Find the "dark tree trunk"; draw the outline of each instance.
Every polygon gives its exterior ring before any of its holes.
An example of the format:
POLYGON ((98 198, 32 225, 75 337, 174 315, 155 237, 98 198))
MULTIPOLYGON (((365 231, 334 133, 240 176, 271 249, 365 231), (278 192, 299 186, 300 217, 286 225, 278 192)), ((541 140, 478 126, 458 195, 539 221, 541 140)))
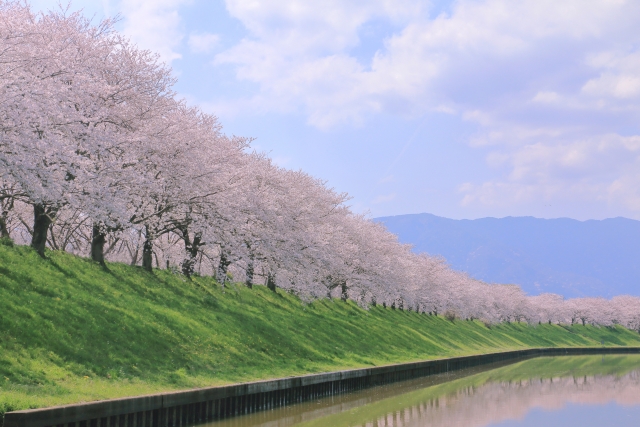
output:
POLYGON ((348 290, 347 286, 346 281, 342 281, 340 284, 341 288, 341 300, 343 301, 347 301, 348 297, 348 290))
POLYGON ((11 239, 10 234, 8 228, 8 221, 9 213, 13 208, 14 203, 13 198, 6 198, 0 202, 0 206, 2 206, 2 211, 0 215, 0 238, 5 239, 11 239))
POLYGON ((0 238, 5 239, 10 239, 10 236, 7 225, 7 212, 3 212, 0 216, 0 238))
POLYGON ((140 250, 136 249, 132 256, 132 259, 130 265, 132 266, 136 266, 138 261, 138 255, 139 251, 140 250))
POLYGON ((101 265, 105 265, 104 252, 104 248, 106 241, 106 234, 103 227, 101 227, 99 223, 94 223, 92 231, 91 250, 91 256, 92 260, 101 264, 101 265))
POLYGON ((228 277, 227 278, 228 267, 231 263, 224 251, 221 249, 220 259, 219 264, 217 270, 217 279, 220 284, 224 287, 227 281, 228 277))
POLYGON ((254 267, 253 256, 250 254, 248 263, 246 271, 246 279, 245 283, 247 287, 251 289, 253 285, 254 275, 254 267))
POLYGON ((143 246, 142 263, 142 267, 147 271, 152 272, 153 264, 153 251, 152 238, 147 227, 145 241, 143 246))
POLYGON ((267 280, 266 284, 268 289, 274 292, 276 292, 276 288, 275 275, 271 273, 268 273, 267 276, 267 280))
POLYGON ((245 245, 247 246, 248 254, 248 260, 247 267, 245 273, 246 275, 245 284, 248 288, 252 289, 253 285, 254 275, 254 254, 251 248, 251 243, 245 240, 245 245))
POLYGON ((41 204, 34 204, 34 219, 33 232, 31 244, 31 247, 34 248, 41 257, 45 256, 44 252, 46 246, 49 229, 52 222, 55 217, 57 209, 41 204))
POLYGON ((190 238, 187 229, 182 230, 184 245, 185 243, 185 249, 187 256, 182 263, 182 271, 185 276, 190 277, 194 273, 197 256, 202 245, 202 237, 201 233, 196 233, 192 241, 190 238))
POLYGON ((324 281, 326 288, 326 298, 330 300, 332 299, 332 293, 336 286, 335 282, 331 276, 327 276, 324 281))

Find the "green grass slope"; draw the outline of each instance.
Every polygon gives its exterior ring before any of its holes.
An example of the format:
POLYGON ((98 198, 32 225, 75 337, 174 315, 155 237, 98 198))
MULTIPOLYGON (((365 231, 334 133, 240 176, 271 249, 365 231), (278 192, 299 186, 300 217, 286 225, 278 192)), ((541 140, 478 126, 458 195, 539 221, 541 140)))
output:
POLYGON ((349 302, 322 300, 306 305, 292 295, 282 292, 274 293, 261 286, 250 289, 238 285, 222 288, 210 278, 195 278, 191 281, 165 270, 148 273, 138 268, 120 264, 111 264, 104 268, 88 260, 57 252, 48 252, 48 259, 42 259, 29 248, 0 245, 0 411, 37 407, 276 377, 529 347, 600 345, 601 339, 609 346, 640 345, 640 334, 624 329, 574 326, 505 324, 488 328, 478 321, 448 321, 440 317, 376 307, 366 311, 349 302))

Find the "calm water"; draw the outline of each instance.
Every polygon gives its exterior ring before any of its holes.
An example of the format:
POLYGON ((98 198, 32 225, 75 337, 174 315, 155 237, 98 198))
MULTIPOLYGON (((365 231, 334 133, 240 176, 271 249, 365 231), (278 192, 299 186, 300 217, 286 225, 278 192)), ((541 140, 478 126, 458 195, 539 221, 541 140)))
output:
POLYGON ((599 426, 640 426, 640 355, 620 356, 602 356, 548 357, 531 359, 511 364, 494 365, 488 369, 473 369, 378 387, 346 395, 326 398, 202 425, 212 427, 321 427, 392 427, 448 427, 455 426, 482 427, 565 426, 578 425, 584 427, 599 426))

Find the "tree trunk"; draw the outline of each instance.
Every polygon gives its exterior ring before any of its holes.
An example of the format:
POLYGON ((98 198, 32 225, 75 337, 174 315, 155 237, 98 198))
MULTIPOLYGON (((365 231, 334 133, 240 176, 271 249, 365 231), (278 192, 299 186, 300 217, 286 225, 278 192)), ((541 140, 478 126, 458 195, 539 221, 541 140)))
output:
POLYGON ((0 206, 2 206, 2 211, 0 215, 0 238, 5 239, 10 239, 10 233, 8 229, 8 224, 9 212, 13 209, 14 203, 14 198, 6 198, 0 202, 0 206))
POLYGON ((142 267, 147 271, 152 272, 153 265, 153 252, 152 237, 149 232, 147 227, 145 241, 143 246, 142 263, 142 267))
POLYGON ((228 259, 224 251, 221 248, 220 259, 219 264, 217 270, 217 279, 220 284, 224 287, 227 281, 227 277, 228 267, 232 262, 228 259))
POLYGON ((132 266, 136 266, 138 258, 139 250, 136 248, 135 252, 133 253, 130 265, 132 266))
POLYGON ((31 247, 35 249, 40 256, 45 257, 44 253, 47 241, 47 237, 51 223, 55 217, 56 209, 42 204, 34 204, 34 219, 33 232, 31 244, 31 247))
POLYGON ((0 238, 5 239, 10 239, 10 236, 7 225, 7 212, 3 212, 0 216, 0 238))
POLYGON ((185 243, 185 249, 187 256, 182 263, 182 271, 185 276, 190 277, 194 273, 196 260, 199 250, 202 245, 201 237, 202 238, 201 233, 196 233, 194 236, 193 242, 190 238, 187 229, 182 230, 184 245, 185 243))
POLYGON ((193 271, 193 264, 191 254, 192 249, 192 245, 190 237, 188 231, 189 230, 185 228, 181 230, 185 249, 186 257, 183 261, 181 266, 182 268, 182 272, 186 277, 190 278, 193 271))
POLYGON ((274 292, 276 292, 276 288, 275 275, 269 272, 267 275, 267 280, 266 284, 268 289, 274 292))
POLYGON ((252 289, 253 285, 254 275, 254 254, 251 248, 251 243, 245 240, 245 245, 247 246, 248 254, 248 258, 247 267, 245 271, 246 277, 245 284, 248 288, 252 289))
POLYGON ((341 288, 341 299, 346 302, 348 298, 348 290, 347 286, 346 281, 342 281, 340 284, 341 288))
POLYGON ((104 246, 106 242, 106 234, 103 228, 98 223, 94 223, 92 231, 91 250, 91 259, 96 262, 100 263, 101 265, 105 265, 104 252, 104 246))
POLYGON ((254 275, 254 269, 253 256, 250 254, 248 263, 246 271, 246 279, 245 283, 247 287, 251 289, 253 285, 254 275))

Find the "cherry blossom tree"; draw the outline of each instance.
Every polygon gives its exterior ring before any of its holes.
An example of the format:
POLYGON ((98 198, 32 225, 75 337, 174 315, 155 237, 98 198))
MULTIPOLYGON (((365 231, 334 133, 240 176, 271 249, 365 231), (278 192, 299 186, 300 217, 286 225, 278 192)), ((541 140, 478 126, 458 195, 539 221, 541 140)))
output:
POLYGON ((586 325, 620 325, 640 331, 640 297, 562 299, 558 294, 527 296, 518 285, 489 284, 452 269, 443 258, 414 253, 383 226, 351 211, 346 204, 350 196, 327 187, 326 183, 307 174, 278 167, 263 153, 250 152, 251 139, 225 135, 217 118, 176 98, 171 71, 152 53, 138 48, 116 32, 110 20, 93 25, 80 14, 61 11, 34 14, 24 2, 0 0, 0 237, 31 245, 43 257, 47 247, 90 257, 103 264, 106 258, 142 265, 145 269, 170 268, 187 277, 197 272, 214 275, 222 286, 239 278, 249 287, 262 283, 274 292, 279 288, 308 300, 337 297, 354 300, 364 307, 375 305, 447 316, 451 319, 482 319, 486 322, 568 323, 586 325))

